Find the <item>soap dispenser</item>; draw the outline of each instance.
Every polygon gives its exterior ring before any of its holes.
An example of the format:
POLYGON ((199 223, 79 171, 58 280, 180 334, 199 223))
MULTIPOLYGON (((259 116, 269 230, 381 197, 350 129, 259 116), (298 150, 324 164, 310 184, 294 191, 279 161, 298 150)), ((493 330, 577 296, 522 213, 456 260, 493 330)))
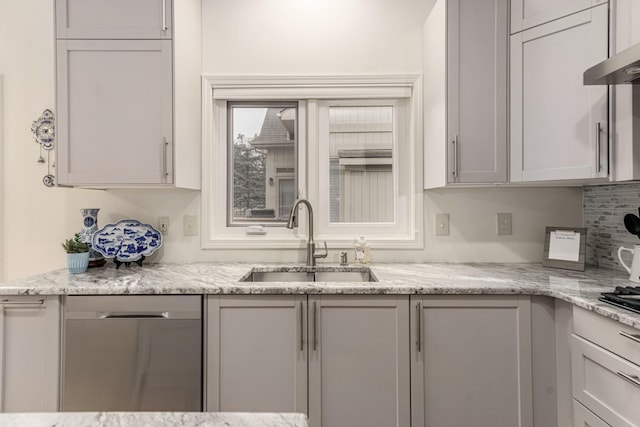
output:
POLYGON ((365 265, 369 264, 370 260, 370 248, 364 237, 365 236, 360 236, 359 240, 356 240, 354 244, 355 258, 355 263, 358 264, 365 265))

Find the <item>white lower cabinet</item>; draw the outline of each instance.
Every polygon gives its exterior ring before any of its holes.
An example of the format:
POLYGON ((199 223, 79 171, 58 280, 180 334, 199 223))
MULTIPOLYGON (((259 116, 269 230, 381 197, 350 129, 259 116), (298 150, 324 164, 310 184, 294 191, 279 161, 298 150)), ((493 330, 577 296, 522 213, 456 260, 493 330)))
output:
POLYGON ((640 400, 640 367, 596 345, 575 335, 572 342, 573 395, 576 399, 612 425, 629 426, 640 426, 640 412, 638 404, 640 400))
POLYGON ((236 296, 209 296, 207 311, 207 380, 206 411, 300 412, 307 413, 307 366, 306 295, 289 295, 267 296, 240 295, 236 296))
MULTIPOLYGON (((572 338, 572 370, 573 398, 601 420, 603 424, 594 423, 590 425, 635 426, 640 425, 640 347, 640 331, 574 306, 574 334, 572 338)), ((582 415, 574 410, 574 419, 579 426, 579 420, 582 415)))
POLYGON ((410 426, 410 374, 409 367, 408 296, 350 296, 322 295, 309 297, 309 418, 311 427, 365 426, 370 427, 410 426))
POLYGON ((255 296, 209 296, 207 312, 207 411, 303 412, 308 414, 310 426, 357 426, 403 427, 409 425, 410 402, 409 389, 408 296, 255 296))
POLYGON ((441 426, 532 426, 531 310, 529 297, 525 296, 411 296, 411 369, 412 373, 411 398, 412 426, 436 427, 441 426))
POLYGON ((609 427, 609 424, 606 423, 592 412, 574 399, 573 402, 573 427, 609 427))
POLYGON ((0 359, 2 387, 0 391, 2 412, 48 412, 57 411, 59 406, 60 326, 60 307, 59 296, 4 296, 0 301, 1 312, 0 317, 0 359))

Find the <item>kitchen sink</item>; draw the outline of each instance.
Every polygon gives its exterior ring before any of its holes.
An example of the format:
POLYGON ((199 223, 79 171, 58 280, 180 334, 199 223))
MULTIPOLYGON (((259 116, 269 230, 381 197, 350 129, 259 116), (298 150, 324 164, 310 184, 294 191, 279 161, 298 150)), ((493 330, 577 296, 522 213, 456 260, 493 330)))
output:
POLYGON ((378 280, 373 273, 368 267, 277 267, 273 268, 252 268, 239 282, 377 282, 378 280))

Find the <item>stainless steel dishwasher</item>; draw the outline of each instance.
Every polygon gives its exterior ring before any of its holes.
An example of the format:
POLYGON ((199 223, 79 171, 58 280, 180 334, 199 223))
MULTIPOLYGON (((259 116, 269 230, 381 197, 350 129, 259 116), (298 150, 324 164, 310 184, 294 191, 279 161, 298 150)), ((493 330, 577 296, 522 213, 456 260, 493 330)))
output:
POLYGON ((202 411, 202 296, 185 296, 153 295, 147 296, 128 295, 124 296, 66 296, 64 309, 62 411, 202 411))

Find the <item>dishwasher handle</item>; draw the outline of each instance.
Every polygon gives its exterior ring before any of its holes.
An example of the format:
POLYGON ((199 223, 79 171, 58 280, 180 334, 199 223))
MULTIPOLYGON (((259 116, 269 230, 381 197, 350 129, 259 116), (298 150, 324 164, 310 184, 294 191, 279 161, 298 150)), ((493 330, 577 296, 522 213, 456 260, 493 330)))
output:
POLYGON ((142 320, 146 319, 157 320, 167 319, 174 320, 198 320, 202 318, 199 312, 189 311, 85 311, 81 312, 75 311, 65 313, 65 320, 108 320, 121 319, 142 320))
POLYGON ((169 312, 97 312, 97 318, 100 319, 169 319, 169 312))

